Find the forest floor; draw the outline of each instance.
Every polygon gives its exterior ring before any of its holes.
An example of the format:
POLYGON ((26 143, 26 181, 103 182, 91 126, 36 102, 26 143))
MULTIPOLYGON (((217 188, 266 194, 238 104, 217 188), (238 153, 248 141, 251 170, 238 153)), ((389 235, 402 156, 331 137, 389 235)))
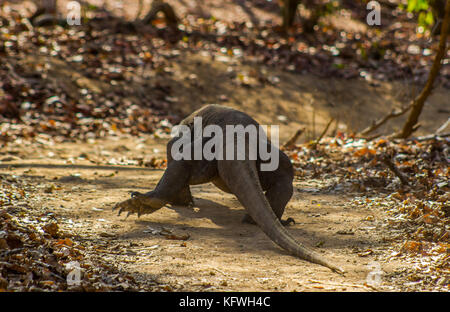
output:
MULTIPOLYGON (((0 131, 0 290, 132 290, 163 291, 448 291, 450 286, 449 252, 450 248, 448 138, 438 138, 422 141, 359 140, 350 135, 368 126, 372 121, 409 102, 423 85, 431 60, 425 41, 418 39, 407 22, 396 28, 399 34, 407 33, 419 41, 401 40, 391 34, 364 37, 369 59, 362 58, 351 45, 356 39, 344 40, 354 54, 336 58, 323 47, 338 40, 325 29, 313 40, 300 32, 287 39, 269 31, 269 35, 257 35, 272 28, 263 23, 280 20, 265 4, 247 11, 244 1, 211 1, 204 7, 197 1, 187 1, 177 11, 183 18, 183 25, 191 26, 202 34, 186 33, 176 45, 160 34, 165 28, 142 36, 99 29, 88 34, 82 29, 27 29, 18 17, 1 37, 5 62, 1 64, 0 112, 3 116, 0 131), (240 223, 245 211, 235 198, 209 184, 192 187, 196 207, 165 207, 151 215, 123 217, 111 211, 114 204, 129 197, 131 191, 145 191, 153 189, 165 169, 165 146, 172 125, 194 110, 207 103, 219 103, 245 111, 262 124, 280 124, 280 143, 285 142, 299 128, 306 127, 299 144, 287 151, 296 169, 295 192, 284 214, 297 222, 288 229, 299 241, 323 254, 348 272, 343 277, 323 267, 294 258, 272 243, 258 227, 240 223), (369 55, 380 52, 367 45, 383 37, 403 62, 415 64, 415 68, 369 55), (394 162, 408 178, 409 185, 405 185, 374 157, 392 152, 394 162), (83 269, 82 286, 68 286, 65 281, 70 268, 65 267, 70 261, 78 261, 83 269), (313 148, 310 141, 317 138, 332 117, 335 121, 320 144, 313 148), (259 17, 262 29, 235 25, 259 17), (409 53, 405 62, 402 53, 421 48, 424 54, 409 53), (193 19, 189 15, 197 16, 199 9, 205 18, 193 19), (252 38, 257 44, 248 43, 245 38, 252 38)), ((449 118, 448 61, 421 117, 421 127, 414 135, 431 134, 449 118)), ((351 33, 364 25, 355 18, 349 23, 342 22, 342 16, 333 16, 334 28, 351 33)), ((396 119, 379 129, 379 135, 398 130, 405 117, 396 119)))
MULTIPOLYGON (((0 176, 5 193, 10 190, 9 196, 3 196, 3 209, 19 224, 40 230, 47 244, 51 244, 60 263, 66 263, 71 259, 87 261, 85 269, 100 270, 103 282, 94 286, 86 281, 83 289, 101 289, 188 291, 388 291, 434 290, 449 291, 448 212, 448 173, 444 164, 433 185, 439 185, 440 195, 433 200, 427 195, 424 205, 407 192, 418 191, 416 186, 404 191, 398 180, 385 168, 375 168, 387 178, 380 179, 368 176, 357 182, 349 178, 335 179, 342 174, 337 170, 328 174, 306 175, 300 169, 294 183, 295 192, 286 209, 285 216, 294 218, 297 223, 288 229, 300 242, 315 249, 349 272, 342 276, 320 266, 296 259, 276 246, 256 226, 240 223, 245 211, 234 196, 222 192, 210 184, 191 187, 196 202, 194 208, 168 206, 152 214, 141 217, 118 215, 110 209, 117 203, 129 197, 130 191, 146 191, 154 188, 164 169, 142 167, 140 163, 150 163, 157 167, 165 162, 165 139, 144 136, 139 138, 111 138, 72 143, 66 142, 56 144, 43 140, 36 144, 10 144, 7 150, 3 149, 0 176), (108 273, 118 277, 120 282, 104 281, 108 273), (377 270, 380 279, 375 283, 369 276, 377 270), (427 231, 434 231, 430 239, 423 236, 424 225, 427 231), (47 229, 48 224, 57 224, 57 232, 47 229), (120 279, 123 274, 132 281, 125 282, 120 279), (111 266, 120 273, 109 273, 111 266), (433 215, 445 218, 438 221, 433 215), (67 255, 59 250, 65 248, 67 255), (412 204, 404 205, 410 199, 412 204)), ((41 289, 60 289, 60 283, 40 283, 41 289)), ((311 163, 300 161, 306 172, 317 171, 308 167, 311 163)), ((343 165, 339 170, 347 172, 343 165)))

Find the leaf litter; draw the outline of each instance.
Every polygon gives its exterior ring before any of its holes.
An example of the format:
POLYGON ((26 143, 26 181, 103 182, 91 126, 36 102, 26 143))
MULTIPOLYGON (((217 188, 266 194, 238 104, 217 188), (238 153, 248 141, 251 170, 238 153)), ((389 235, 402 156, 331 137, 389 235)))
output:
POLYGON ((171 286, 159 284, 154 278, 137 273, 132 273, 120 268, 120 263, 108 261, 106 257, 102 256, 104 252, 109 253, 96 242, 87 240, 78 234, 71 220, 65 220, 44 208, 39 200, 31 198, 30 193, 36 193, 35 186, 16 178, 12 179, 1 175, 0 180, 1 185, 0 192, 0 291, 150 291, 163 291, 172 290, 171 286), (73 262, 77 265, 81 272, 79 283, 71 284, 69 277, 73 269, 73 262))
MULTIPOLYGON (((318 179, 327 182, 316 192, 327 193, 344 193, 356 195, 350 204, 376 210, 381 209, 385 216, 383 220, 374 220, 374 216, 367 216, 364 221, 378 225, 359 229, 374 229, 378 226, 383 229, 383 240, 390 243, 392 251, 384 260, 401 259, 406 268, 402 271, 392 273, 386 278, 402 290, 430 290, 437 289, 450 290, 450 157, 449 152, 450 142, 448 138, 432 138, 424 141, 416 139, 394 141, 382 138, 373 140, 362 139, 342 133, 338 133, 335 137, 324 138, 319 144, 315 142, 296 145, 285 151, 291 158, 294 166, 297 179, 302 180, 318 179), (386 155, 390 157, 395 165, 408 180, 408 185, 403 184, 397 174, 388 168, 380 159, 386 155), (406 278, 408 283, 402 282, 406 278)), ((355 233, 351 228, 336 232, 341 235, 351 235, 355 233)), ((358 253, 362 257, 372 255, 374 251, 370 249, 358 253)))
MULTIPOLYGON (((122 32, 92 24, 75 29, 30 27, 22 10, 1 10, 0 56, 8 61, 0 64, 0 138, 2 146, 10 146, 10 154, 0 159, 4 163, 22 160, 14 154, 16 146, 31 148, 36 145, 52 148, 58 143, 79 139, 94 143, 96 138, 148 134, 165 139, 169 136, 171 126, 180 120, 180 114, 170 106, 179 101, 165 80, 174 74, 173 62, 188 51, 196 50, 216 60, 230 65, 241 61, 272 66, 299 73, 311 72, 320 76, 349 78, 360 77, 375 85, 381 80, 402 79, 413 71, 417 80, 424 81, 432 56, 433 46, 423 40, 423 34, 414 32, 413 22, 400 12, 388 18, 395 20, 388 28, 357 33, 338 31, 329 25, 320 24, 312 39, 299 28, 286 37, 277 32, 270 20, 259 24, 221 21, 216 18, 195 18, 189 14, 182 16, 180 24, 181 40, 172 40, 175 35, 158 29, 147 28, 145 36, 122 32), (58 73, 70 67, 76 69, 70 80, 62 79, 58 73), (145 88, 129 88, 134 81, 145 88)), ((384 277, 403 290, 449 290, 449 166, 448 139, 436 138, 424 141, 390 141, 385 139, 365 140, 341 132, 317 143, 297 145, 287 151, 292 160, 298 180, 321 181, 307 190, 314 193, 354 194, 354 198, 349 205, 381 209, 386 216, 381 221, 368 216, 365 221, 370 225, 356 229, 341 229, 338 235, 353 235, 355 230, 369 230, 381 227, 386 241, 391 244, 391 252, 385 259, 402 259, 406 268, 384 277), (392 172, 381 159, 387 156, 399 172, 392 172)), ((114 246, 109 250, 103 242, 86 240, 76 232, 76 222, 63 219, 50 211, 34 196, 35 186, 23 177, 0 175, 0 290, 14 291, 21 290, 173 290, 172 286, 160 285, 150 278, 126 272, 106 260, 111 250, 128 261, 127 255, 144 253, 135 246, 114 246), (76 260, 82 269, 82 284, 74 287, 67 284, 68 265, 76 260)), ((164 168, 167 160, 157 157, 112 157, 101 153, 96 159, 91 155, 81 155, 66 160, 71 163, 80 158, 99 164, 164 168)), ((260 84, 278 85, 280 78, 270 74, 231 69, 229 78, 239 87, 250 88, 260 84)), ((376 249, 357 250, 360 258, 379 254, 376 249)), ((449 63, 442 67, 442 84, 448 85, 449 63)), ((166 232, 167 239, 186 239, 190 237, 166 232)), ((80 176, 66 176, 61 181, 82 182, 80 176)), ((44 192, 50 194, 59 190, 51 184, 45 187, 44 192)), ((192 73, 188 78, 193 85, 198 85, 198 77, 192 73)), ((51 150, 47 157, 56 157, 51 150)), ((105 231, 104 239, 112 238, 105 231)))

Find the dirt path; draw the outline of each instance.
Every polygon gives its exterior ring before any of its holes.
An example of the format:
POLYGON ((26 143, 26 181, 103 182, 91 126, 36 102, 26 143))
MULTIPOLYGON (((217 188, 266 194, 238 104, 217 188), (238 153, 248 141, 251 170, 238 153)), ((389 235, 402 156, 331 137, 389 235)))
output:
MULTIPOLYGON (((120 127, 119 119, 128 116, 133 127, 143 126, 137 133, 150 131, 148 119, 139 120, 138 115, 152 111, 134 109, 153 104, 181 117, 205 104, 219 103, 245 111, 262 124, 280 124, 280 141, 284 142, 300 127, 307 127, 300 140, 307 141, 317 138, 331 118, 337 120, 327 133, 359 131, 388 112, 409 102, 420 86, 420 82, 374 80, 361 71, 358 78, 346 79, 330 77, 319 78, 306 72, 298 73, 282 70, 258 60, 258 54, 246 56, 240 48, 214 51, 206 46, 195 53, 187 44, 168 48, 162 45, 152 58, 153 65, 134 67, 106 58, 100 75, 89 73, 85 63, 38 53, 32 49, 17 60, 26 77, 44 77, 54 94, 48 100, 59 94, 75 99, 92 117, 83 118, 79 135, 74 131, 73 139, 109 136, 100 140, 89 139, 85 142, 67 143, 62 135, 51 137, 44 131, 61 129, 62 118, 46 120, 42 111, 42 126, 29 129, 13 122, 3 129, 7 138, 20 134, 0 149, 0 175, 25 180, 35 188, 26 195, 35 197, 40 205, 55 216, 61 229, 75 233, 79 241, 85 240, 97 246, 96 252, 126 272, 136 272, 167 286, 167 290, 210 291, 330 291, 417 290, 406 285, 421 282, 420 278, 404 274, 413 265, 394 255, 399 251, 392 243, 394 235, 405 234, 389 226, 387 211, 381 206, 369 204, 371 195, 342 188, 328 188, 333 179, 324 177, 316 180, 295 178, 295 193, 286 210, 286 216, 294 218, 297 223, 288 229, 300 242, 312 247, 348 271, 345 276, 338 275, 325 268, 292 257, 272 243, 258 227, 240 223, 245 211, 236 199, 208 184, 192 188, 196 204, 193 210, 183 207, 166 207, 151 215, 126 218, 110 211, 114 204, 129 197, 129 191, 146 191, 153 188, 164 170, 144 168, 142 164, 160 162, 165 158, 165 144, 168 138, 113 136, 126 129, 120 127), (91 109, 113 105, 127 108, 127 115, 115 114, 112 119, 94 118, 91 109), (367 276, 377 265, 383 271, 381 283, 375 287, 367 285, 367 276), (122 81, 107 77, 118 69, 124 72, 122 81), (33 144, 26 142, 34 134, 33 144), (180 238, 190 236, 187 240, 167 238, 180 238)), ((168 0, 176 9, 179 16, 189 15, 226 21, 259 23, 272 20, 275 25, 280 23, 277 7, 252 5, 249 1, 182 1, 168 0)), ((427 102, 417 135, 433 133, 448 119, 450 89, 438 84, 427 102)), ((139 0, 128 1, 124 11, 119 1, 108 1, 108 9, 131 20, 136 17, 139 0)), ((402 125, 406 116, 402 116, 379 129, 380 133, 391 133, 402 125)), ((344 29, 356 24, 354 20, 341 19, 337 29, 352 32, 357 30, 344 29)), ((426 268, 429 286, 442 277, 426 268)), ((298 42, 300 49, 315 48, 303 39, 298 42)), ((91 0, 92 4, 103 5, 104 0, 91 0)), ((160 38, 148 42, 160 47, 160 38)), ((78 51, 76 57, 93 58, 78 51)), ((117 45, 106 42, 105 51, 117 45)), ((146 12, 151 2, 146 2, 142 12, 146 12)), ((64 7, 67 1, 59 1, 59 6, 64 7)), ((65 122, 68 128, 75 126, 65 122)))
POLYGON ((245 211, 234 197, 217 189, 212 185, 192 186, 196 205, 194 209, 183 207, 166 207, 153 214, 140 217, 132 216, 126 219, 124 215, 118 216, 110 210, 114 203, 126 199, 130 190, 145 191, 153 188, 162 174, 163 170, 129 166, 114 166, 107 163, 132 161, 132 156, 152 149, 151 157, 163 157, 165 151, 163 142, 146 138, 136 145, 125 139, 80 143, 61 143, 56 146, 38 146, 14 150, 20 159, 1 163, 0 173, 21 177, 38 186, 38 194, 31 194, 40 198, 42 203, 59 218, 62 229, 68 228, 82 239, 95 240, 105 259, 127 271, 145 274, 163 284, 169 285, 172 290, 211 291, 373 291, 372 287, 367 286, 366 279, 373 261, 377 262, 385 273, 382 283, 376 288, 389 291, 398 289, 387 277, 403 270, 401 260, 386 260, 392 249, 383 239, 387 234, 380 221, 385 217, 381 209, 365 208, 360 205, 354 205, 355 194, 334 193, 325 191, 328 182, 317 180, 296 180, 294 197, 287 206, 286 215, 295 219, 297 223, 288 229, 300 241, 308 246, 315 246, 317 250, 347 270, 348 274, 340 276, 323 267, 299 260, 289 255, 275 245, 255 226, 240 223, 245 211), (172 240, 158 233, 167 229, 177 238, 189 235, 189 240, 172 240))

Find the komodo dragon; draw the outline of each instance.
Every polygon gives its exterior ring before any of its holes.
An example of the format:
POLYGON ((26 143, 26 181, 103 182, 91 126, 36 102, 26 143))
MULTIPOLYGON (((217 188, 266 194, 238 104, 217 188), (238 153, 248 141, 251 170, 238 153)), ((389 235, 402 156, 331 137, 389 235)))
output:
MULTIPOLYGON (((192 206, 193 200, 189 186, 211 182, 223 191, 234 194, 246 209, 248 213, 243 221, 257 224, 270 239, 280 246, 299 258, 325 266, 338 273, 343 273, 343 270, 313 251, 308 249, 296 241, 283 225, 289 224, 293 219, 281 220, 285 207, 293 193, 293 169, 289 158, 283 152, 279 150, 279 164, 277 169, 273 171, 263 171, 259 168, 262 161, 259 156, 254 160, 247 156, 242 160, 218 160, 174 160, 171 150, 175 141, 181 137, 176 136, 167 145, 167 168, 154 190, 144 194, 133 192, 131 198, 115 205, 114 210, 119 208, 119 214, 124 211, 128 211, 128 215, 135 213, 139 215, 152 213, 167 204, 192 206)), ((192 129, 194 125, 194 117, 202 117, 202 127, 209 125, 218 125, 226 133, 226 125, 253 125, 258 126, 257 122, 245 113, 221 105, 207 105, 196 111, 182 121, 179 125, 185 125, 192 129)), ((265 144, 273 148, 271 142, 267 140, 265 144)), ((225 140, 223 148, 227 148, 225 140)), ((248 148, 248 140, 244 141, 248 148)))

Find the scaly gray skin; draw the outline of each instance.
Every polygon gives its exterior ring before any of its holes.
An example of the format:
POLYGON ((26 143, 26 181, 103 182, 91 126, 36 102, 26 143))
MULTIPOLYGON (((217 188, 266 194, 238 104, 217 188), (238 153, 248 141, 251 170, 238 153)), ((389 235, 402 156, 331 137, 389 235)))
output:
MULTIPOLYGON (((144 194, 136 192, 132 193, 132 198, 117 204, 113 209, 119 209, 119 214, 124 211, 128 211, 128 215, 135 213, 139 215, 152 213, 167 204, 193 206, 193 200, 189 186, 211 182, 224 191, 235 195, 248 212, 243 221, 257 224, 267 236, 280 246, 299 258, 325 266, 338 273, 344 273, 344 271, 313 251, 308 249, 294 239, 292 235, 282 225, 288 225, 294 219, 281 220, 285 208, 293 193, 293 170, 290 160, 283 152, 279 150, 279 167, 274 171, 259 171, 261 159, 253 160, 173 160, 171 153, 172 145, 178 137, 171 139, 167 146, 167 155, 168 163, 167 168, 154 190, 144 194)), ((216 105, 207 105, 193 113, 180 123, 193 129, 194 117, 202 117, 202 126, 213 125, 219 125, 223 130, 225 139, 226 125, 258 125, 258 123, 245 113, 227 107, 216 105)))

